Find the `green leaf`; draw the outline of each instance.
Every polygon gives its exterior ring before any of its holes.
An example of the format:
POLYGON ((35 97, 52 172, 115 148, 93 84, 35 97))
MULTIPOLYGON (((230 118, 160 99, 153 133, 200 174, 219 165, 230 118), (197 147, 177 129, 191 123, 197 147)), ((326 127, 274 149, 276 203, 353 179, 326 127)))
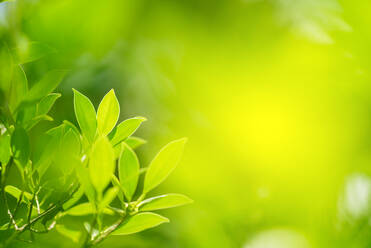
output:
POLYGON ((63 78, 66 72, 67 71, 59 70, 52 70, 47 73, 42 79, 31 88, 25 98, 26 103, 27 102, 31 102, 39 100, 50 93, 59 85, 63 78))
POLYGON ((104 188, 107 186, 110 181, 115 168, 115 162, 114 151, 109 141, 106 137, 100 137, 93 145, 91 153, 89 159, 89 173, 91 181, 94 187, 97 191, 99 193, 103 192, 104 188))
POLYGON ((28 135, 26 131, 21 127, 17 126, 14 131, 11 138, 11 145, 13 154, 15 159, 20 162, 21 165, 25 166, 27 163, 29 158, 30 152, 30 143, 28 135))
POLYGON ((64 215, 79 216, 87 215, 96 213, 96 211, 95 207, 92 203, 88 202, 87 203, 83 203, 73 207, 63 213, 64 215))
POLYGON ((0 106, 3 101, 3 97, 5 100, 9 95, 11 85, 11 81, 13 73, 14 66, 13 59, 10 52, 8 47, 5 42, 1 42, 0 45, 0 91, 4 92, 3 93, 3 96, 0 95, 1 96, 0 101, 0 106))
POLYGON ((68 209, 81 199, 81 198, 84 194, 84 187, 80 186, 79 188, 68 201, 63 204, 63 209, 68 209))
POLYGON ((90 181, 88 168, 86 168, 82 163, 75 168, 76 170, 76 174, 82 187, 83 187, 85 194, 90 202, 93 203, 95 203, 96 195, 94 188, 91 182, 90 181))
POLYGON ((97 116, 98 128, 100 134, 105 136, 109 134, 115 126, 118 120, 120 111, 120 107, 114 91, 112 88, 106 95, 105 95, 100 104, 98 108, 97 116))
POLYGON ((144 195, 157 186, 167 178, 169 174, 173 171, 180 160, 187 138, 181 138, 183 139, 176 140, 171 142, 161 149, 159 153, 155 157, 150 164, 147 172, 145 178, 143 191, 144 195))
POLYGON ((119 160, 119 174, 120 182, 122 186, 124 193, 128 200, 131 201, 132 197, 134 194, 137 187, 137 185, 139 177, 139 173, 140 167, 138 159, 135 153, 127 144, 123 143, 122 146, 123 146, 123 150, 121 156, 119 160))
MULTIPOLYGON (((11 185, 7 185, 5 188, 5 192, 6 192, 14 197, 14 198, 19 199, 20 196, 22 192, 22 190, 18 189, 18 188, 11 185)), ((32 194, 28 193, 29 192, 24 192, 23 194, 24 198, 22 198, 22 201, 26 203, 27 203, 32 200, 33 197, 32 194)))
POLYGON ((119 188, 117 187, 113 187, 108 189, 103 198, 99 204, 99 209, 103 209, 107 207, 113 201, 117 195, 119 191, 119 188))
POLYGON ((27 94, 28 88, 28 82, 25 74, 22 67, 18 65, 16 66, 15 67, 12 82, 10 89, 9 99, 8 102, 10 110, 13 112, 22 101, 26 94, 27 94))
POLYGON ((130 137, 128 137, 125 141, 125 143, 129 145, 132 149, 135 149, 146 143, 147 143, 147 141, 141 138, 132 136, 130 137))
POLYGON ((56 225, 56 230, 62 235, 70 239, 75 243, 78 243, 81 239, 82 233, 80 231, 74 230, 69 229, 62 225, 56 225))
POLYGON ((47 115, 40 115, 38 116, 37 116, 32 119, 25 124, 25 126, 26 130, 30 130, 31 129, 40 122, 43 121, 53 121, 53 118, 47 115))
POLYGON ((179 194, 168 194, 159 196, 149 198, 141 202, 138 206, 141 212, 142 211, 151 211, 155 210, 171 208, 180 206, 192 203, 193 202, 189 197, 179 194))
POLYGON ((155 227, 163 223, 169 222, 169 219, 157 214, 148 212, 143 212, 145 213, 140 213, 133 216, 123 223, 124 224, 111 234, 116 235, 125 235, 132 234, 143 231, 144 230, 155 227))
POLYGON ((141 124, 142 122, 146 120, 146 118, 142 117, 133 117, 135 118, 128 119, 120 123, 112 132, 109 136, 110 140, 113 145, 114 146, 120 143, 126 139, 134 133, 138 128, 141 124))
POLYGON ((5 133, 0 136, 0 163, 5 164, 3 165, 7 164, 10 159, 11 155, 11 137, 9 134, 5 133))
POLYGON ((54 52, 55 50, 44 44, 39 42, 29 42, 25 44, 24 43, 20 44, 23 46, 19 46, 14 49, 15 51, 16 64, 23 64, 31 62, 39 59, 50 53, 54 52))
POLYGON ((61 97, 61 94, 57 93, 52 93, 48 95, 41 99, 37 106, 37 114, 40 115, 46 115, 50 110, 54 104, 57 99, 61 97))
POLYGON ((78 122, 83 135, 87 138, 90 143, 94 141, 96 133, 97 127, 96 113, 93 105, 89 99, 85 96, 79 92, 77 90, 73 89, 74 93, 74 107, 76 118, 78 122))
POLYGON ((55 164, 60 168, 62 172, 66 175, 70 174, 77 165, 81 163, 80 157, 81 145, 80 138, 73 129, 68 129, 63 123, 64 127, 64 134, 61 140, 60 146, 56 153, 54 160, 55 164))

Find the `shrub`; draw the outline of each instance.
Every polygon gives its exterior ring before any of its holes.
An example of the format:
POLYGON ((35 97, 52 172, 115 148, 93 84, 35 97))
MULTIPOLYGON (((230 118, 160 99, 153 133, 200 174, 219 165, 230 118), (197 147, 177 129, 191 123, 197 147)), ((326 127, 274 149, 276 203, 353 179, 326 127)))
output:
POLYGON ((6 246, 25 236, 31 241, 36 234, 48 233, 52 228, 85 247, 95 246, 110 235, 129 235, 168 222, 166 218, 151 211, 183 205, 192 202, 188 197, 178 194, 167 194, 145 199, 146 195, 166 179, 180 159, 186 139, 172 141, 160 150, 147 168, 141 168, 136 154, 134 150, 146 141, 132 135, 146 118, 140 117, 128 119, 115 126, 119 117, 120 107, 114 91, 110 91, 105 95, 96 111, 89 99, 74 89, 74 109, 79 129, 67 120, 60 125, 49 130, 39 137, 36 145, 31 145, 29 134, 30 130, 41 121, 53 119, 48 114, 54 103, 62 95, 53 92, 63 78, 64 71, 55 70, 49 72, 29 90, 26 76, 20 65, 13 65, 7 68, 9 74, 3 74, 0 83, 0 89, 3 95, 1 99, 0 130, 1 198, 8 216, 6 221, 0 228, 3 237, 2 244, 6 246), (69 216, 85 216, 80 223, 81 229, 74 229, 63 224, 63 220, 69 216), (18 171, 19 181, 10 184, 8 179, 10 170, 18 171), (145 174, 143 184, 138 185, 140 174, 145 174), (26 231, 32 234, 26 236, 26 231))

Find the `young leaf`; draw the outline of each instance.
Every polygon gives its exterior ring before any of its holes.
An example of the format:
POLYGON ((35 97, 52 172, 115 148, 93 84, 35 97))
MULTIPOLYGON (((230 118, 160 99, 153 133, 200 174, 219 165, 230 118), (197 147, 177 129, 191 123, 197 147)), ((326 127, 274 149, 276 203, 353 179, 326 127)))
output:
POLYGON ((10 143, 11 145, 11 139, 9 134, 5 133, 6 134, 0 135, 0 163, 5 164, 3 165, 7 164, 10 159, 11 155, 11 148, 10 143))
POLYGON ((110 181, 115 168, 115 162, 114 151, 110 143, 106 137, 100 137, 93 145, 89 160, 89 173, 91 181, 94 187, 98 193, 101 193, 110 181))
POLYGON ((37 110, 37 114, 40 115, 46 115, 50 110, 54 104, 57 99, 61 97, 61 94, 57 93, 52 93, 41 99, 42 100, 38 103, 37 110))
POLYGON ((155 227, 163 223, 169 222, 170 221, 166 218, 157 214, 148 212, 143 212, 145 213, 140 213, 133 216, 123 223, 124 224, 111 234, 116 235, 126 235, 135 233, 140 232, 147 229, 155 227))
POLYGON ((129 145, 133 150, 139 147, 147 142, 147 141, 141 138, 132 136, 130 137, 128 137, 125 141, 125 143, 129 145))
POLYGON ((176 207, 192 203, 193 202, 189 197, 179 194, 165 194, 167 195, 163 195, 150 198, 143 201, 138 205, 140 211, 150 211, 169 208, 176 207))
POLYGON ((115 126, 118 120, 120 111, 120 107, 114 91, 112 88, 106 95, 105 95, 100 104, 98 108, 97 116, 98 128, 100 134, 104 136, 108 135, 112 130, 115 126))
POLYGON ((11 138, 11 145, 13 154, 15 159, 19 161, 21 165, 25 166, 27 163, 29 158, 30 152, 30 143, 28 135, 26 131, 21 127, 17 126, 14 131, 11 138))
POLYGON ((91 144, 94 140, 97 128, 97 126, 96 113, 93 105, 89 99, 85 96, 79 92, 77 90, 73 89, 74 93, 74 107, 76 118, 79 124, 81 130, 83 134, 89 141, 91 144))
POLYGON ((136 131, 141 124, 142 122, 146 120, 146 118, 142 117, 133 117, 135 118, 128 119, 122 122, 110 133, 109 137, 113 146, 117 145, 118 144, 126 139, 136 131))
POLYGON ((121 156, 119 160, 119 174, 120 182, 122 186, 124 193, 128 200, 131 201, 132 197, 134 194, 137 187, 137 185, 139 177, 139 171, 140 167, 138 159, 135 153, 127 144, 123 143, 122 142, 123 150, 121 156))
POLYGON ((37 124, 41 121, 53 121, 53 118, 49 116, 44 114, 45 115, 40 115, 35 117, 26 123, 25 122, 25 127, 27 131, 30 130, 37 124))
POLYGON ((10 110, 13 112, 23 99, 27 93, 28 89, 28 82, 25 74, 21 66, 17 65, 18 66, 15 66, 9 97, 9 102, 8 100, 10 110))
POLYGON ((84 194, 84 187, 80 186, 79 188, 68 201, 63 204, 63 209, 68 209, 81 199, 81 198, 84 194))
POLYGON ((25 98, 26 103, 27 102, 32 102, 38 100, 52 92, 60 83, 65 75, 66 71, 60 70, 52 70, 47 73, 43 78, 30 89, 25 98))
POLYGON ((163 181, 164 181, 177 165, 181 157, 186 141, 185 137, 181 139, 177 140, 171 142, 161 149, 159 153, 155 157, 150 164, 147 172, 145 178, 143 191, 144 195, 157 186, 163 181))

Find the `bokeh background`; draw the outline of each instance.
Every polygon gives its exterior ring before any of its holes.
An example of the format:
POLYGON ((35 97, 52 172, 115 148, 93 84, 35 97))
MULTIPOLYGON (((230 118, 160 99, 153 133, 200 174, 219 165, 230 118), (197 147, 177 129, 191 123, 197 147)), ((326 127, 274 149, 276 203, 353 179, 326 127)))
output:
MULTIPOLYGON (((371 67, 371 14, 371 2, 362 0, 156 0, 17 0, 0 3, 0 41, 19 53, 19 60, 28 62, 24 67, 31 85, 50 69, 60 68, 69 70, 67 77, 58 89, 63 95, 53 110, 54 123, 45 123, 33 131, 33 139, 37 139, 39 133, 67 118, 75 124, 72 102, 72 87, 77 89, 90 97, 96 106, 108 89, 115 89, 121 105, 121 119, 142 115, 149 119, 137 134, 149 141, 139 151, 142 166, 146 166, 158 149, 172 139, 187 136, 189 140, 183 160, 174 173, 157 191, 162 192, 182 192, 195 200, 194 204, 161 213, 171 219, 171 223, 136 235, 110 238, 99 247, 186 248, 190 247, 211 248, 330 248, 371 248, 371 67)), ((31 247, 75 247, 74 243, 54 232, 43 237, 31 247)))

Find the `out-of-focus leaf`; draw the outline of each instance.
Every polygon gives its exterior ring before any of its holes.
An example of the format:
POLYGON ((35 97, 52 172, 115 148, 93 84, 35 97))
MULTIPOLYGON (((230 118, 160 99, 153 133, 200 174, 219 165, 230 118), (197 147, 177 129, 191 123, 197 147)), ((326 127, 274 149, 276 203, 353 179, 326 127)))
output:
POLYGON ((100 104, 98 108, 97 115, 98 129, 100 134, 105 136, 109 134, 115 126, 117 122, 119 117, 120 109, 119 103, 116 97, 114 90, 112 89, 105 95, 100 104))
POLYGON ((28 83, 27 78, 24 72, 22 67, 20 65, 16 65, 14 70, 11 87, 10 88, 9 98, 8 102, 10 110, 13 112, 19 104, 20 104, 27 93, 28 89, 28 83))
POLYGON ((58 165, 62 172, 66 175, 70 174, 73 169, 81 162, 80 157, 81 146, 80 139, 73 129, 68 129, 64 123, 63 125, 65 129, 63 136, 61 141, 60 146, 56 153, 54 160, 56 165, 58 165))
POLYGON ((57 99, 61 97, 61 94, 57 93, 52 93, 48 95, 41 99, 37 106, 37 114, 40 115, 46 115, 50 110, 54 104, 57 99))
POLYGON ((28 135, 26 131, 21 127, 17 126, 14 131, 11 138, 11 145, 13 154, 15 159, 20 162, 21 165, 24 166, 27 164, 29 158, 30 152, 30 143, 28 135))
POLYGON ((78 201, 79 201, 84 194, 84 187, 80 186, 79 188, 68 201, 63 204, 63 209, 68 209, 72 206, 78 201))
POLYGON ((126 235, 135 233, 140 232, 147 229, 155 227, 163 223, 169 222, 170 221, 166 218, 160 215, 153 213, 147 212, 143 212, 145 213, 140 213, 135 215, 131 217, 120 226, 117 230, 112 233, 114 235, 126 235))
POLYGON ((0 95, 1 99, 0 98, 0 103, 1 105, 2 101, 8 97, 10 89, 14 66, 13 65, 13 59, 8 47, 3 41, 0 45, 0 93, 2 92, 3 96, 0 95))
POLYGON ((109 137, 113 146, 114 146, 125 140, 135 132, 141 124, 142 122, 146 120, 146 118, 142 117, 137 117, 129 119, 128 119, 122 122, 110 133, 109 137))
POLYGON ((157 186, 163 181, 164 181, 177 165, 180 159, 183 152, 185 143, 187 139, 183 137, 182 139, 176 140, 171 142, 161 149, 159 153, 155 157, 150 164, 147 172, 145 177, 143 193, 147 193, 148 192, 157 186))
MULTIPOLYGON (((5 188, 5 192, 6 192, 14 197, 14 198, 19 199, 19 198, 22 193, 22 191, 16 187, 11 185, 7 185, 5 188)), ((26 203, 27 203, 32 200, 32 194, 28 193, 29 192, 24 192, 23 195, 22 201, 26 203)))
POLYGON ((94 190, 93 186, 90 181, 89 176, 89 172, 87 168, 82 165, 84 164, 80 164, 75 168, 76 172, 78 178, 82 188, 83 188, 86 195, 89 200, 89 202, 94 203, 96 198, 95 190, 94 190))
POLYGON ((81 239, 81 237, 82 233, 80 231, 68 229, 68 228, 62 225, 56 225, 56 230, 62 235, 70 239, 75 243, 78 243, 81 239))
POLYGON ((16 122, 20 125, 26 126, 32 119, 36 117, 37 113, 37 105, 32 103, 21 103, 20 107, 17 109, 16 122))
POLYGON ((128 137, 125 141, 125 143, 129 145, 132 149, 135 149, 146 143, 147 143, 147 141, 141 138, 132 136, 130 137, 128 137))
POLYGON ((44 114, 45 115, 40 115, 35 117, 31 120, 26 123, 25 126, 26 130, 30 130, 31 129, 40 122, 43 121, 53 121, 53 118, 49 116, 44 114))
POLYGON ((14 49, 15 51, 15 59, 17 64, 23 64, 31 62, 40 59, 46 55, 55 52, 55 50, 45 44, 38 42, 27 42, 29 43, 22 44, 14 49))
POLYGON ((10 159, 11 155, 11 138, 9 134, 5 133, 2 135, 0 135, 0 163, 5 164, 3 165, 7 164, 10 159))
POLYGON ((74 88, 74 106, 76 118, 79 124, 82 133, 89 141, 91 143, 94 141, 96 133, 97 127, 96 113, 93 105, 89 99, 85 96, 76 90, 74 88))
POLYGON ((83 203, 78 205, 71 208, 65 212, 64 211, 64 215, 79 216, 87 215, 96 213, 96 211, 95 207, 92 203, 88 202, 87 203, 83 203))
POLYGON ((27 102, 32 102, 38 100, 39 100, 53 91, 60 83, 64 77, 66 71, 60 70, 53 70, 51 71, 50 71, 37 83, 29 90, 25 98, 26 103, 27 102))
POLYGON ((137 185, 139 177, 139 171, 140 167, 138 159, 135 153, 127 144, 123 143, 123 150, 121 156, 119 160, 119 176, 120 182, 124 191, 124 193, 128 200, 131 201, 132 197, 134 194, 137 187, 137 185))
POLYGON ((89 173, 91 181, 98 193, 101 193, 110 181, 115 168, 115 162, 114 151, 110 142, 106 137, 100 137, 93 145, 89 160, 89 173))
POLYGON ((141 212, 142 211, 150 211, 169 208, 176 207, 192 203, 193 201, 188 197, 184 195, 178 194, 168 194, 159 196, 149 198, 141 202, 138 206, 141 212))

